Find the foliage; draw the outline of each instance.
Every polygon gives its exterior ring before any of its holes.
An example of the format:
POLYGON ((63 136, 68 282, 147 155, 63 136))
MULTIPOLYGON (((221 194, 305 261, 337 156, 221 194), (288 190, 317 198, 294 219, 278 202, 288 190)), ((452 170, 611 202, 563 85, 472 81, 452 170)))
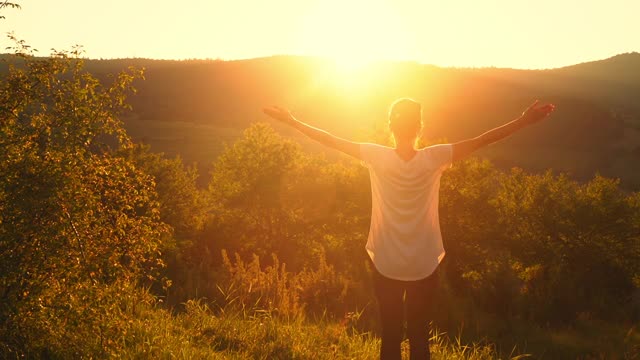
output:
POLYGON ((315 315, 343 313, 348 313, 348 304, 346 300, 351 296, 350 291, 352 287, 344 275, 338 274, 332 266, 328 264, 323 254, 318 257, 315 269, 305 269, 296 273, 287 272, 285 263, 281 263, 276 255, 272 255, 272 265, 262 268, 259 257, 254 255, 252 262, 246 262, 236 253, 235 261, 231 261, 225 252, 223 252, 223 279, 219 282, 227 287, 219 289, 223 298, 218 302, 224 306, 235 305, 242 309, 266 309, 276 315, 292 318, 305 316, 304 308, 308 307, 310 312, 316 311, 315 315))
POLYGON ((245 254, 249 248, 265 257, 272 252, 286 251, 286 248, 304 250, 300 247, 294 247, 284 243, 293 229, 289 226, 294 215, 284 207, 280 197, 284 192, 285 178, 300 150, 290 141, 284 141, 263 125, 258 125, 246 130, 244 138, 229 148, 217 159, 209 188, 216 203, 220 206, 217 214, 220 219, 235 229, 244 229, 237 233, 233 240, 241 249, 245 254))
POLYGON ((179 156, 172 159, 167 158, 162 154, 151 152, 148 145, 135 144, 134 146, 121 150, 119 155, 134 163, 137 168, 146 174, 153 177, 158 199, 161 221, 171 226, 175 240, 179 242, 189 243, 202 231, 210 209, 211 200, 206 192, 199 190, 196 185, 198 174, 195 167, 186 167, 179 156))
POLYGON ((108 313, 100 304, 107 295, 102 291, 111 284, 153 279, 156 269, 160 266, 159 249, 160 239, 167 228, 160 222, 157 199, 152 178, 142 172, 132 163, 114 153, 117 148, 126 148, 132 145, 118 118, 125 107, 125 96, 132 91, 132 81, 142 76, 139 71, 131 69, 114 77, 109 85, 104 85, 84 70, 79 51, 54 53, 50 58, 34 58, 18 43, 18 54, 9 60, 9 74, 0 81, 0 259, 0 337, 6 340, 5 348, 18 353, 25 352, 54 335, 51 331, 59 331, 60 341, 74 330, 74 322, 87 323, 86 332, 101 326, 96 316, 108 313))
POLYGON ((362 205, 367 202, 368 191, 363 169, 354 168, 351 164, 331 163, 324 159, 305 155, 293 144, 279 136, 266 124, 257 124, 247 129, 244 138, 233 145, 217 159, 209 187, 212 192, 214 201, 219 205, 217 222, 233 233, 233 243, 224 244, 223 248, 240 252, 244 257, 254 253, 264 258, 275 252, 293 269, 301 269, 320 252, 350 252, 358 248, 353 247, 354 239, 365 237, 363 228, 368 220, 366 214, 362 214, 362 205), (351 237, 348 244, 343 237, 351 237))
POLYGON ((122 354, 126 345, 134 338, 138 324, 145 321, 145 310, 157 302, 154 297, 139 287, 125 281, 117 281, 111 284, 99 283, 75 283, 71 286, 58 281, 45 290, 42 295, 44 299, 40 309, 21 319, 14 329, 22 342, 22 347, 15 346, 15 341, 6 343, 0 345, 0 353, 6 358, 13 357, 42 358, 99 358, 116 357, 122 354))

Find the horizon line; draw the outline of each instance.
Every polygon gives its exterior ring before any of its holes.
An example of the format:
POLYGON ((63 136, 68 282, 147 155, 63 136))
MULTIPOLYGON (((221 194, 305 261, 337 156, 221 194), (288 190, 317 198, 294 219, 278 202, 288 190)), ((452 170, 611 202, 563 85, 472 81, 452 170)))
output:
MULTIPOLYGON (((560 69, 579 65, 592 63, 609 60, 618 57, 627 55, 636 56, 640 56, 640 51, 632 51, 628 52, 623 52, 604 58, 591 60, 554 67, 529 68, 517 67, 505 67, 492 65, 472 66, 464 66, 442 65, 424 62, 418 60, 400 59, 368 59, 362 61, 362 67, 366 67, 374 64, 413 64, 421 66, 430 66, 445 69, 475 70, 484 69, 507 70, 530 71, 542 71, 560 69)), ((281 54, 274 54, 261 56, 236 58, 164 58, 142 57, 132 56, 134 57, 79 57, 87 61, 112 61, 135 60, 162 61, 171 62, 235 62, 281 58, 298 58, 331 62, 340 62, 340 59, 331 56, 321 55, 281 54)), ((13 53, 0 53, 0 57, 16 55, 13 53)), ((46 58, 52 56, 40 56, 33 54, 29 54, 35 57, 46 58)))

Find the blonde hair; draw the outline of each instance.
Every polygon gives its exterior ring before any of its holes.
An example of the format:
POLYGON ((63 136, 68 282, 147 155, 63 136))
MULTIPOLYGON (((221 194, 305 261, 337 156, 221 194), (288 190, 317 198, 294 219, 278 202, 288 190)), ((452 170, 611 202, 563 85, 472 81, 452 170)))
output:
POLYGON ((422 128, 422 109, 421 104, 410 98, 402 98, 393 102, 389 111, 389 127, 394 137, 394 138, 413 139, 416 141, 422 128))

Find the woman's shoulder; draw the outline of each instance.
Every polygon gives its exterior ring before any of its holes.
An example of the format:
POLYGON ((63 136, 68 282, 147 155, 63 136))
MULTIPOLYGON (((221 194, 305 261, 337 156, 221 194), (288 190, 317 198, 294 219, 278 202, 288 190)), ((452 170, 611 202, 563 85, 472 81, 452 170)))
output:
POLYGON ((390 147, 378 144, 372 143, 361 143, 360 148, 361 160, 365 163, 370 164, 374 164, 384 162, 388 156, 394 149, 390 147))
POLYGON ((379 153, 394 151, 394 148, 387 146, 374 143, 361 143, 360 146, 361 152, 365 152, 372 153, 381 154, 379 153))
POLYGON ((428 146, 418 150, 426 156, 427 161, 439 167, 447 164, 451 164, 452 160, 452 150, 453 146, 449 143, 442 143, 428 146))
POLYGON ((448 143, 439 143, 437 144, 432 144, 428 146, 418 149, 418 151, 429 151, 441 149, 443 148, 452 146, 452 144, 448 143))
POLYGON ((393 150, 394 148, 387 146, 375 143, 360 143, 360 146, 371 147, 371 148, 382 149, 393 150))

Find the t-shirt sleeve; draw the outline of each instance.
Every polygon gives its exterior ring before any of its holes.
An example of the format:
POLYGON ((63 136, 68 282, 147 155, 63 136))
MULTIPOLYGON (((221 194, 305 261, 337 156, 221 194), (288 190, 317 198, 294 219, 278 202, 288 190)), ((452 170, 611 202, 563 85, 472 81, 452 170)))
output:
POLYGON ((379 157, 380 145, 368 143, 361 143, 360 146, 360 153, 362 164, 366 167, 372 166, 379 157))
POLYGON ((452 166, 452 162, 453 144, 439 144, 427 148, 429 155, 429 159, 434 167, 443 170, 452 166))

